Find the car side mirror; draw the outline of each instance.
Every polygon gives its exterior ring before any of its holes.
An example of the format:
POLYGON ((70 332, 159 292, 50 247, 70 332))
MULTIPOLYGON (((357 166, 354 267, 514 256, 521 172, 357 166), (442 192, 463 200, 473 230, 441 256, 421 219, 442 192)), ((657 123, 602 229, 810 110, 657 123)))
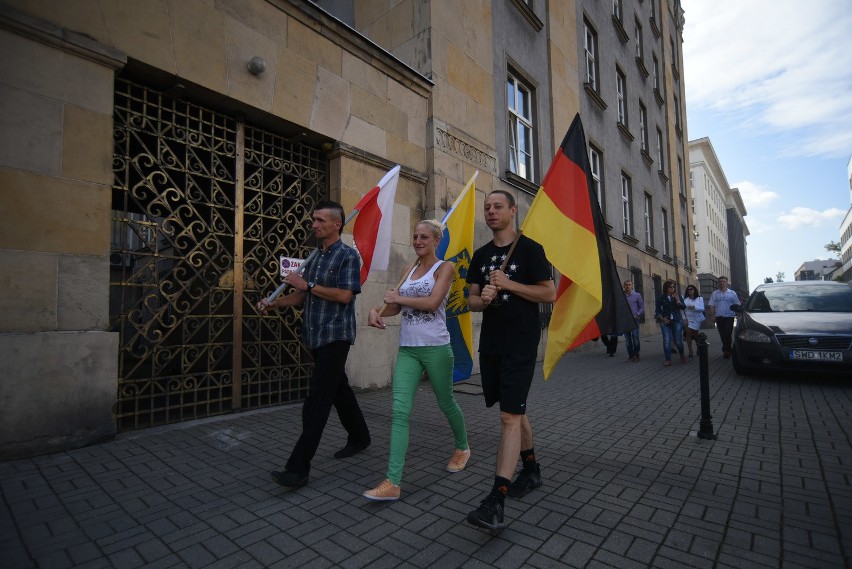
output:
POLYGON ((742 305, 738 304, 734 304, 730 305, 731 310, 737 313, 742 313, 743 309, 742 305))

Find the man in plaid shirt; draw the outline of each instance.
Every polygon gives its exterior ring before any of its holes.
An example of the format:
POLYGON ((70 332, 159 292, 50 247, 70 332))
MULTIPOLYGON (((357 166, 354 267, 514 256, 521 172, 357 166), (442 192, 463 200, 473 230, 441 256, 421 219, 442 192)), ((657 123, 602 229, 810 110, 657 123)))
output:
POLYGON ((270 309, 304 304, 303 323, 303 338, 313 357, 314 369, 309 386, 309 392, 302 409, 302 432, 283 471, 273 471, 272 476, 279 484, 289 487, 303 487, 308 481, 311 461, 317 449, 332 406, 334 406, 348 435, 347 445, 335 454, 336 459, 348 457, 370 446, 370 434, 354 393, 349 385, 345 370, 345 365, 349 350, 355 339, 355 295, 360 293, 360 262, 356 251, 342 242, 340 236, 344 222, 344 210, 338 202, 324 201, 317 204, 313 212, 313 232, 322 246, 305 265, 301 275, 294 272, 287 275, 283 280, 295 290, 270 302, 263 298, 257 305, 263 315, 270 309))

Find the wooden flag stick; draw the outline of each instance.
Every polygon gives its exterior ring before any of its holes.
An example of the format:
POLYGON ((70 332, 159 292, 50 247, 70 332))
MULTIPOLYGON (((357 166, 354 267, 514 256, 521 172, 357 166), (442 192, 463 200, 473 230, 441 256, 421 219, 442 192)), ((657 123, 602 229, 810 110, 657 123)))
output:
MULTIPOLYGON (((404 283, 408 276, 420 262, 417 259, 413 264, 409 266, 398 283, 395 288, 398 289, 404 283)), ((389 305, 386 302, 382 307, 379 312, 379 316, 384 316, 386 311, 389 305)))
POLYGON ((516 235, 505 258, 502 263, 500 267, 500 271, 505 272, 505 269, 516 246, 520 238, 523 233, 523 230, 519 230, 516 235))

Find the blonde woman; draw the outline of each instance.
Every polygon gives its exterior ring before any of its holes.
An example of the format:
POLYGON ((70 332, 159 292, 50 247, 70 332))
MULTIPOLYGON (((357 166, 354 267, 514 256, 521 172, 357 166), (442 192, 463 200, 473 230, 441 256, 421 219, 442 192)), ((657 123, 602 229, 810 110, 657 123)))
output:
MULTIPOLYGON (((373 500, 397 500, 400 496, 400 487, 409 440, 409 420, 418 384, 425 369, 440 407, 446 417, 454 434, 455 450, 447 466, 448 472, 457 472, 464 469, 470 456, 463 414, 452 394, 452 374, 454 359, 447 330, 445 307, 454 272, 452 264, 438 259, 435 253, 443 232, 443 226, 436 220, 424 220, 417 224, 413 237, 413 246, 418 262, 408 272, 398 290, 387 290, 383 299, 386 305, 385 314, 391 316, 401 313, 400 344, 393 375, 393 407, 388 468, 385 480, 376 487, 363 493, 364 497, 373 500)), ((372 308, 369 315, 369 325, 381 329, 386 328, 380 308, 372 308)))
POLYGON ((685 290, 685 297, 683 301, 685 306, 684 314, 686 319, 686 325, 684 328, 684 340, 687 346, 689 357, 693 357, 693 339, 697 344, 697 339, 700 329, 701 324, 705 319, 705 308, 703 298, 699 295, 698 290, 695 286, 690 284, 685 290))

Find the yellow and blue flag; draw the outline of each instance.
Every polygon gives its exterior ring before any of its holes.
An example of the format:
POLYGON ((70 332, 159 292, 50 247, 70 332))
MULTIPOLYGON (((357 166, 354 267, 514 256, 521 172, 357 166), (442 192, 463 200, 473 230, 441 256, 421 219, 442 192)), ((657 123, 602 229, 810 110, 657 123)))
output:
POLYGON ((454 359, 453 381, 458 382, 470 377, 473 369, 472 320, 468 305, 469 287, 466 278, 473 251, 475 211, 475 180, 479 172, 476 171, 444 217, 442 221, 445 227, 441 241, 436 251, 437 258, 454 263, 454 275, 446 307, 447 325, 450 335, 454 359))

